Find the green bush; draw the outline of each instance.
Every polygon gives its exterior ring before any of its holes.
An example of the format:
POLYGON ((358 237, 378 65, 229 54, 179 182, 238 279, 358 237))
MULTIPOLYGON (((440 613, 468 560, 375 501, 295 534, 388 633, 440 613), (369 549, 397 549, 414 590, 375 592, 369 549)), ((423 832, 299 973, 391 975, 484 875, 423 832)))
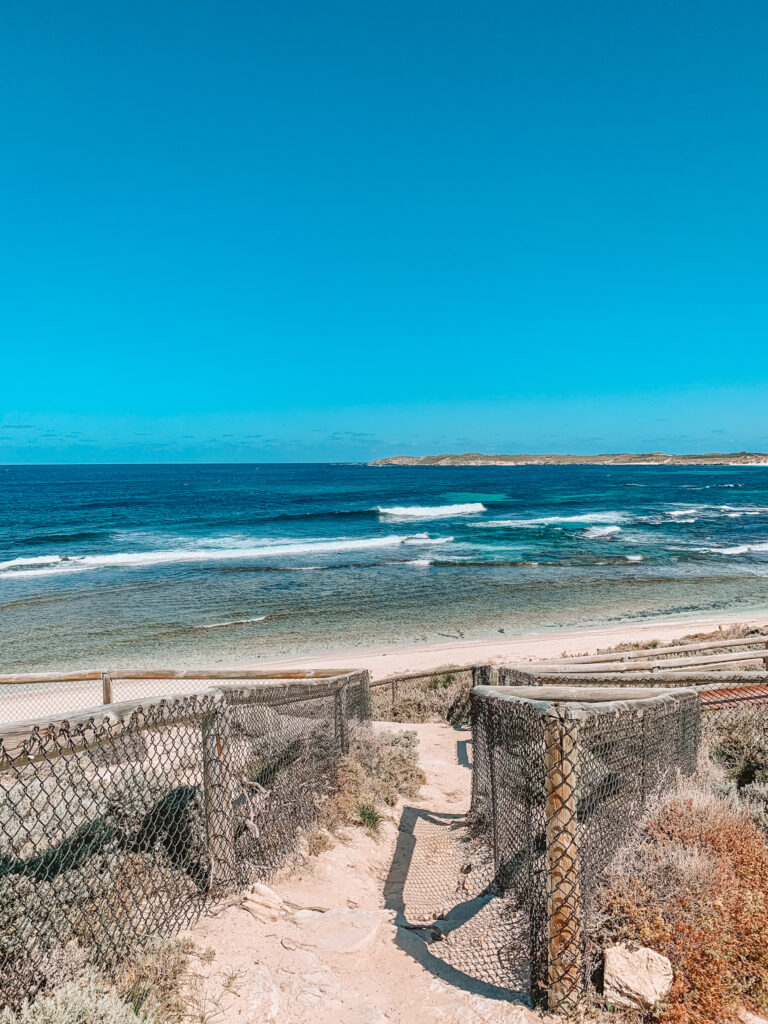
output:
POLYGON ((0 1010, 0 1024, 162 1024, 161 1019, 152 1012, 140 1007, 137 1012, 114 992, 107 989, 94 973, 88 973, 78 980, 65 985, 51 995, 37 998, 33 1003, 25 1002, 18 1011, 0 1010))

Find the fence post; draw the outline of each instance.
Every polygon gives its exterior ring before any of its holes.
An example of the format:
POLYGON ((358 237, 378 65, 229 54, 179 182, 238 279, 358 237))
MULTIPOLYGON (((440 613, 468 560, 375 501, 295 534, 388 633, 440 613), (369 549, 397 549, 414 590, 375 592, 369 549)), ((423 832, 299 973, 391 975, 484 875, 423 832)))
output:
POLYGON ((494 873, 498 875, 499 867, 498 830, 498 813, 495 768, 496 742, 495 704, 489 703, 485 705, 484 712, 486 719, 486 736, 491 804, 492 835, 494 868, 494 873))
POLYGON ((235 841, 235 819, 233 803, 236 795, 231 761, 231 735, 229 706, 222 701, 212 712, 204 716, 202 723, 203 776, 206 830, 210 863, 210 888, 220 889, 232 884, 236 878, 234 845, 235 841))
POLYGON ((766 653, 766 655, 764 659, 764 667, 767 672, 768 670, 768 639, 765 643, 766 653))
POLYGON ((113 703, 113 686, 111 676, 109 673, 104 672, 102 675, 102 704, 107 705, 113 703))
POLYGON ((337 689, 335 694, 334 705, 336 725, 336 737, 341 753, 348 753, 349 745, 347 715, 347 683, 342 683, 337 689))
POLYGON ((562 717, 562 712, 555 705, 545 720, 544 738, 547 893, 547 983, 549 1009, 566 1009, 575 1005, 584 987, 582 945, 577 818, 576 772, 578 721, 562 717))
POLYGON ((492 669, 490 665, 474 665, 471 670, 472 672, 472 687, 483 685, 493 685, 492 680, 492 669))

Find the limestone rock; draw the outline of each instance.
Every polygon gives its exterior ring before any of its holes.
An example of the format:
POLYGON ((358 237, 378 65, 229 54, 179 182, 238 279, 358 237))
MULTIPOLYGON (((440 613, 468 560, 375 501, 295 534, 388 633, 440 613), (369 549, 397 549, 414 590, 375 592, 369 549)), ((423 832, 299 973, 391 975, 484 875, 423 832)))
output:
POLYGON ((747 1011, 741 1011, 740 1018, 742 1024, 768 1024, 766 1018, 752 1014, 747 1011))
POLYGON ((248 893, 243 894, 243 907, 256 918, 264 923, 277 921, 287 908, 279 894, 269 887, 261 883, 255 882, 248 893))
POLYGON ((243 1003, 247 1008, 246 1019, 261 1024, 277 1024, 280 1005, 280 992, 267 967, 261 964, 256 964, 250 969, 241 990, 243 1003))
POLYGON ((334 909, 323 913, 310 910, 301 910, 296 912, 293 918, 302 931, 302 941, 311 944, 319 951, 327 953, 345 954, 362 952, 376 940, 384 923, 393 921, 394 912, 384 910, 334 909))
POLYGON ((650 1009, 669 993, 673 980, 673 970, 668 958, 650 949, 623 944, 606 949, 604 953, 604 994, 606 1001, 615 1006, 636 1009, 650 1009))

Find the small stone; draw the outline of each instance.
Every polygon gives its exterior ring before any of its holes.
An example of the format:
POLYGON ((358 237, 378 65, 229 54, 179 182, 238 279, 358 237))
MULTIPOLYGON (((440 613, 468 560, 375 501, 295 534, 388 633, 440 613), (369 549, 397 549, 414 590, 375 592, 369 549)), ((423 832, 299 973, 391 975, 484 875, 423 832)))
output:
POLYGON ((622 944, 604 950, 604 996, 607 1002, 617 1007, 636 1009, 650 1009, 668 995, 674 978, 671 963, 667 957, 650 949, 622 944))

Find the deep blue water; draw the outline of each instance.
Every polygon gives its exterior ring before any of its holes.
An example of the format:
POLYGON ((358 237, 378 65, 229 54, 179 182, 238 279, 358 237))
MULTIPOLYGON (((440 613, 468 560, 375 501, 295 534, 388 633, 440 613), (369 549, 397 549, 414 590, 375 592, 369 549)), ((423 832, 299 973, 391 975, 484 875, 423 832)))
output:
POLYGON ((396 643, 438 642, 674 614, 681 615, 768 607, 768 468, 591 467, 375 468, 360 465, 263 465, 0 467, 0 669, 237 661, 396 643))

